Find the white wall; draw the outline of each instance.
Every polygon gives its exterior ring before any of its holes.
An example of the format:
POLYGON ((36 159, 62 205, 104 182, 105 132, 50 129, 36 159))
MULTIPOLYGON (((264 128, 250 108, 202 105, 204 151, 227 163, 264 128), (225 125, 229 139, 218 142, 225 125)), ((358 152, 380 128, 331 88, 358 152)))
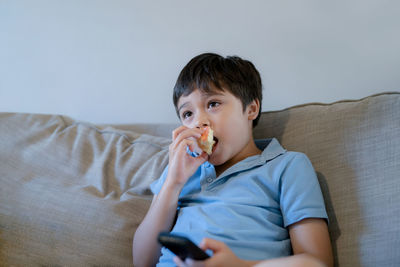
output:
POLYGON ((343 99, 353 99, 384 91, 399 91, 400 85, 400 1, 370 0, 348 1, 290 1, 254 0, 250 1, 214 0, 191 1, 183 0, 155 1, 92 0, 60 1, 0 0, 0 111, 47 113, 56 113, 95 123, 108 123, 177 122, 171 98, 173 86, 180 70, 193 56, 203 52, 215 52, 225 55, 238 55, 252 61, 261 72, 264 85, 264 97, 263 110, 275 110, 298 104, 310 102, 331 102, 343 99))

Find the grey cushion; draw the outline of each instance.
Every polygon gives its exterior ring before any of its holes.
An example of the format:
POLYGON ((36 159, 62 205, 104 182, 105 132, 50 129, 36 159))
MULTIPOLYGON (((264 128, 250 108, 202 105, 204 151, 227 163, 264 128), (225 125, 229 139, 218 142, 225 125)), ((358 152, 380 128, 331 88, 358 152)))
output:
POLYGON ((29 265, 52 266, 132 266, 132 239, 135 229, 147 211, 151 198, 148 186, 151 181, 158 177, 167 163, 169 139, 126 132, 110 128, 104 129, 58 116, 19 114, 9 114, 1 113, 0 118, 0 265, 25 266, 29 265))
POLYGON ((400 93, 389 93, 370 97, 357 101, 342 101, 332 104, 310 104, 291 108, 281 111, 263 113, 261 120, 255 131, 255 138, 276 137, 286 149, 304 152, 309 156, 318 175, 324 194, 330 220, 329 228, 334 247, 334 255, 339 266, 400 266, 400 143, 400 93))

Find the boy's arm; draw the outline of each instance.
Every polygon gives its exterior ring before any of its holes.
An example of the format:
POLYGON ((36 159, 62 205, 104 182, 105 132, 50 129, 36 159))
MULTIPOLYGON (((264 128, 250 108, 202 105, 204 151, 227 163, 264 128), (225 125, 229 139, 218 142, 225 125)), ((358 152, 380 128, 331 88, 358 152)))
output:
POLYGON ((175 217, 179 192, 172 190, 164 189, 166 190, 161 190, 159 194, 154 196, 154 197, 149 210, 145 217, 135 232, 133 243, 133 252, 134 266, 152 266, 156 264, 160 256, 161 248, 157 241, 157 236, 160 231, 168 231, 172 228, 175 217))
MULTIPOLYGON (((214 252, 213 257, 203 262, 201 262, 202 266, 238 266, 245 267, 254 266, 263 267, 272 266, 297 267, 301 266, 308 267, 314 267, 333 266, 333 259, 331 246, 328 229, 324 219, 310 218, 295 223, 289 227, 289 232, 294 255, 286 257, 260 261, 250 261, 242 260, 236 257, 225 243, 215 240, 206 238, 201 242, 200 247, 204 250, 210 249, 214 252)), ((193 261, 189 259, 184 263, 175 257, 175 263, 179 266, 197 266, 200 262, 193 261)))
POLYGON ((328 266, 333 266, 333 259, 331 243, 327 224, 324 219, 314 218, 308 218, 310 219, 305 219, 293 224, 288 227, 293 251, 294 255, 301 254, 307 254, 316 258, 321 261, 328 266))
POLYGON ((324 219, 314 218, 308 218, 293 224, 288 227, 294 256, 291 256, 263 261, 256 266, 260 267, 275 266, 283 266, 288 267, 293 266, 326 266, 330 267, 333 266, 333 258, 331 244, 327 224, 324 219))
POLYGON ((207 160, 207 155, 204 151, 199 157, 194 158, 187 153, 187 147, 192 146, 194 142, 189 138, 199 138, 201 135, 201 129, 192 129, 182 126, 173 131, 173 141, 169 148, 169 167, 166 179, 158 194, 154 197, 148 212, 135 232, 133 243, 133 254, 134 266, 152 266, 156 264, 160 256, 161 247, 157 241, 158 234, 163 231, 169 231, 172 229, 176 215, 179 195, 184 185, 190 176, 192 176, 199 166, 207 160))
POLYGON ((255 266, 260 267, 274 266, 297 267, 301 266, 308 267, 321 267, 326 266, 330 267, 333 266, 333 258, 331 244, 327 224, 324 219, 316 218, 307 218, 293 224, 288 227, 294 256, 284 257, 260 262, 255 266))

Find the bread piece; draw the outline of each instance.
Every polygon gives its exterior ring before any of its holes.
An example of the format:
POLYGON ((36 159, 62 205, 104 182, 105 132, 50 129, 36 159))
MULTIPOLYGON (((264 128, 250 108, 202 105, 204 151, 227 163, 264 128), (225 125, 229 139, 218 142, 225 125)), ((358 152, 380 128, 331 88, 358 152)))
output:
POLYGON ((197 141, 199 147, 209 155, 213 154, 212 153, 212 149, 215 142, 213 138, 213 130, 209 127, 208 126, 203 129, 203 132, 201 136, 197 141))

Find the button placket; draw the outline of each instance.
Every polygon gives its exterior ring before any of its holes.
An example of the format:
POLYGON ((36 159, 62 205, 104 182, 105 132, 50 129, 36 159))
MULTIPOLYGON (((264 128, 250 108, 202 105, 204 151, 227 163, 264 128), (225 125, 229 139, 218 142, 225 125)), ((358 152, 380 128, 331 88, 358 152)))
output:
POLYGON ((215 171, 213 166, 207 162, 204 165, 204 186, 206 187, 215 181, 215 171))

